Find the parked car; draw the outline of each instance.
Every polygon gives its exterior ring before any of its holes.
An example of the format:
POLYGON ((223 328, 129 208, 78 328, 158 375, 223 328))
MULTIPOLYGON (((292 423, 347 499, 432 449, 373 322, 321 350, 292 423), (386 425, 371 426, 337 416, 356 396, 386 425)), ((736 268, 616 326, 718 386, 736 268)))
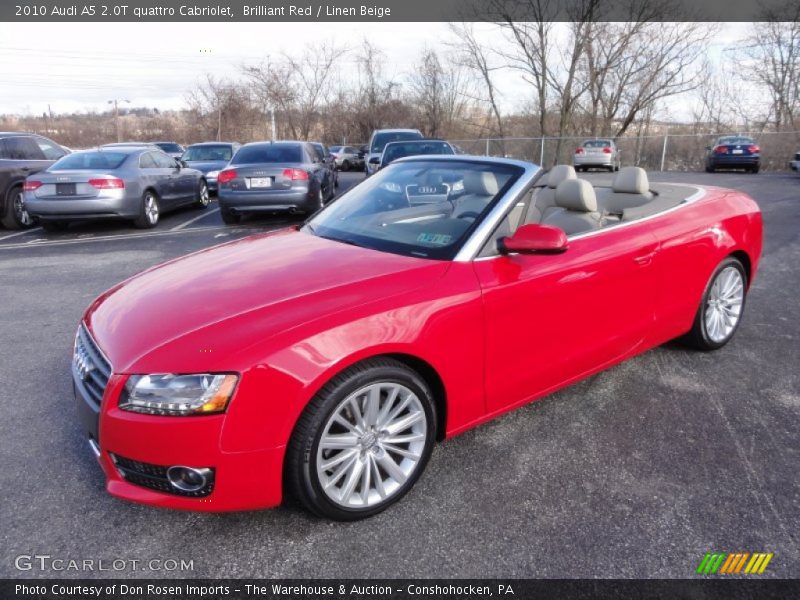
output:
POLYGON ((109 149, 118 148, 142 148, 151 150, 155 151, 159 151, 163 152, 163 150, 154 144, 147 142, 117 142, 113 143, 110 143, 99 146, 99 148, 109 149))
POLYGON ((330 146, 330 152, 334 158, 335 164, 337 168, 346 171, 353 169, 364 169, 364 157, 354 146, 330 146))
POLYGON ((743 169, 757 174, 760 169, 760 148, 751 137, 741 136, 721 136, 714 145, 706 147, 705 171, 711 173, 719 169, 743 169))
POLYGON ((316 150, 318 156, 330 171, 329 178, 332 178, 335 188, 338 188, 339 184, 338 177, 338 172, 336 168, 334 157, 326 145, 319 142, 310 142, 311 146, 316 150))
MULTIPOLYGON (((762 245, 762 219, 757 204, 743 192, 693 185, 653 184, 654 195, 642 170, 621 172, 613 189, 647 201, 613 221, 598 211, 595 189, 587 180, 567 179, 552 188, 536 186, 543 172, 531 163, 486 157, 430 156, 400 159, 320 211, 304 225, 223 244, 152 268, 109 290, 89 306, 77 330, 72 373, 79 413, 113 496, 145 504, 198 511, 242 510, 271 507, 291 495, 317 515, 349 521, 374 515, 400 499, 421 476, 434 444, 681 335, 705 351, 722 347, 734 336, 745 306, 746 294, 757 272, 762 245), (409 206, 405 190, 443 179, 462 182, 457 192, 437 203, 409 206), (536 206, 543 190, 554 191, 555 210, 542 217, 536 206)), ((252 149, 276 151, 279 145, 257 144, 252 149)), ((492 479, 489 472, 471 474, 479 480, 492 479)))
POLYGON ((186 166, 203 172, 210 192, 217 192, 217 178, 220 170, 224 169, 230 161, 235 153, 241 146, 241 144, 229 142, 206 142, 189 145, 180 158, 186 166))
POLYGON ((161 213, 191 204, 204 208, 208 206, 209 196, 207 184, 201 171, 184 167, 180 162, 157 149, 152 151, 146 147, 114 147, 75 152, 62 158, 46 169, 26 179, 24 185, 24 204, 29 213, 40 221, 45 230, 52 231, 64 230, 71 221, 91 219, 130 219, 138 228, 152 228, 158 223, 161 213))
POLYGON ((175 142, 156 141, 158 142, 150 142, 154 145, 161 149, 165 153, 175 159, 180 159, 185 150, 183 146, 175 142))
POLYGON ((221 215, 225 223, 232 224, 238 223, 242 215, 254 213, 314 213, 335 196, 335 184, 329 166, 321 160, 318 152, 310 143, 295 141, 278 141, 274 142, 257 142, 244 145, 234 156, 227 168, 221 171, 218 177, 218 194, 221 215))
POLYGON ((581 145, 577 147, 573 156, 573 164, 576 170, 581 171, 586 171, 590 168, 602 168, 611 171, 618 171, 621 166, 621 161, 620 152, 614 140, 612 139, 596 139, 584 140, 581 145))
POLYGON ((69 153, 63 147, 49 139, 35 134, 14 132, 0 132, 0 222, 8 229, 26 228, 33 225, 33 220, 24 205, 23 183, 26 177, 47 168, 60 158, 69 153))
POLYGON ((423 155, 452 155, 456 154, 454 147, 446 141, 438 140, 422 139, 424 140, 414 140, 402 142, 391 142, 385 145, 378 168, 383 168, 394 161, 408 156, 423 155))
POLYGON ((794 156, 794 160, 790 162, 790 168, 794 171, 800 171, 800 151, 798 151, 794 156))
POLYGON ((381 155, 386 144, 395 141, 407 141, 425 138, 420 131, 415 129, 383 129, 381 130, 376 130, 372 133, 370 141, 368 145, 369 151, 365 158, 365 170, 366 176, 370 176, 378 169, 381 155))

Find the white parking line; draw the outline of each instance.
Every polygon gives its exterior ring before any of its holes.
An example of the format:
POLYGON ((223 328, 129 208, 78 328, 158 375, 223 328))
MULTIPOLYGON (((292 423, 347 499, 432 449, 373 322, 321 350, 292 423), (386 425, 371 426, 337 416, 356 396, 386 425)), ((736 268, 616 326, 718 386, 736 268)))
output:
POLYGON ((8 239, 29 233, 43 230, 40 226, 36 228, 23 230, 6 236, 0 237, 0 242, 4 240, 8 239))
MULTIPOLYGON (((40 246, 55 246, 81 244, 96 242, 120 240, 125 240, 165 236, 199 232, 206 232, 224 230, 231 232, 231 233, 241 231, 248 228, 239 228, 221 225, 217 226, 200 227, 176 231, 170 230, 127 234, 109 235, 86 238, 59 240, 41 239, 30 240, 27 244, 12 243, 14 244, 0 244, 0 249, 29 248, 33 245, 40 246)), ((256 233, 263 230, 255 230, 250 233, 256 233)))
POLYGON ((170 231, 178 231, 197 221, 198 221, 208 216, 219 212, 220 208, 216 208, 209 211, 205 211, 204 213, 178 225, 170 229, 170 231))

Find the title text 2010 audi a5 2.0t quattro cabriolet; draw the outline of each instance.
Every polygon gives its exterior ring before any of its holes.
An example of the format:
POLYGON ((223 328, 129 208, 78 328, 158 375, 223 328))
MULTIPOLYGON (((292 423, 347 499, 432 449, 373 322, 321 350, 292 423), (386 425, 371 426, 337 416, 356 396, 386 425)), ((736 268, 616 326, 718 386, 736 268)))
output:
POLYGON ((145 271, 102 294, 85 312, 75 340, 73 376, 80 414, 114 497, 171 508, 217 511, 274 507, 290 494, 313 512, 334 519, 357 519, 377 513, 401 498, 420 476, 436 443, 680 335, 705 351, 722 347, 735 334, 762 249, 762 222, 758 206, 746 195, 725 189, 673 184, 650 185, 641 168, 623 168, 606 189, 576 178, 573 167, 559 165, 546 174, 533 164, 505 159, 445 156, 402 158, 341 197, 299 227, 255 236, 211 248, 145 271))

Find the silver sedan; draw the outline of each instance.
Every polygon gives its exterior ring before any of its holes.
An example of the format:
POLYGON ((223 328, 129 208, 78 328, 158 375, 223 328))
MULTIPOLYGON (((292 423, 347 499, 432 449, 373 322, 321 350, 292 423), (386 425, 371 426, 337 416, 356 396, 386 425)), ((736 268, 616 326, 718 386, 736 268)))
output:
POLYGON ((38 219, 45 230, 52 231, 64 229, 69 222, 78 220, 115 218, 132 220, 137 228, 151 228, 156 226, 162 212, 193 204, 203 208, 208 207, 209 197, 207 184, 202 172, 186 167, 180 162, 159 150, 146 147, 112 147, 76 152, 59 160, 47 169, 29 177, 24 184, 24 206, 30 215, 38 219))
POLYGON ((591 168, 602 168, 611 171, 618 171, 621 165, 620 152, 613 139, 597 139, 585 140, 575 151, 573 158, 573 162, 574 166, 577 171, 585 171, 591 168))

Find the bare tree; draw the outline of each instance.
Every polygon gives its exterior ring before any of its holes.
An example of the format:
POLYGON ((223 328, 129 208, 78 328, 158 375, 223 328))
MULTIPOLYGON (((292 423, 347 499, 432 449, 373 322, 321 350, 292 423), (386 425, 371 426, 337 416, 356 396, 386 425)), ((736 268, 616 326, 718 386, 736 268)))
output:
POLYGON ((451 64, 444 65, 435 51, 428 49, 423 52, 419 63, 409 79, 410 92, 419 113, 423 131, 431 137, 441 137, 463 113, 466 106, 466 98, 464 92, 464 79, 461 66, 451 64))
POLYGON ((763 21, 753 23, 753 32, 737 50, 739 64, 748 81, 764 87, 770 99, 770 113, 768 117, 777 131, 787 129, 796 130, 800 125, 800 4, 795 2, 779 7, 768 7, 763 10, 763 21), (787 15, 791 20, 785 20, 787 15))
MULTIPOLYGON (((489 110, 494 122, 492 135, 502 139, 505 135, 502 116, 499 106, 500 94, 495 84, 494 75, 501 67, 497 64, 493 64, 489 50, 483 42, 478 40, 473 23, 450 24, 451 30, 457 40, 452 44, 458 51, 457 59, 460 64, 478 74, 479 80, 485 88, 485 95, 472 95, 473 99, 488 104, 489 110)), ((501 154, 505 153, 501 140, 501 154)))

